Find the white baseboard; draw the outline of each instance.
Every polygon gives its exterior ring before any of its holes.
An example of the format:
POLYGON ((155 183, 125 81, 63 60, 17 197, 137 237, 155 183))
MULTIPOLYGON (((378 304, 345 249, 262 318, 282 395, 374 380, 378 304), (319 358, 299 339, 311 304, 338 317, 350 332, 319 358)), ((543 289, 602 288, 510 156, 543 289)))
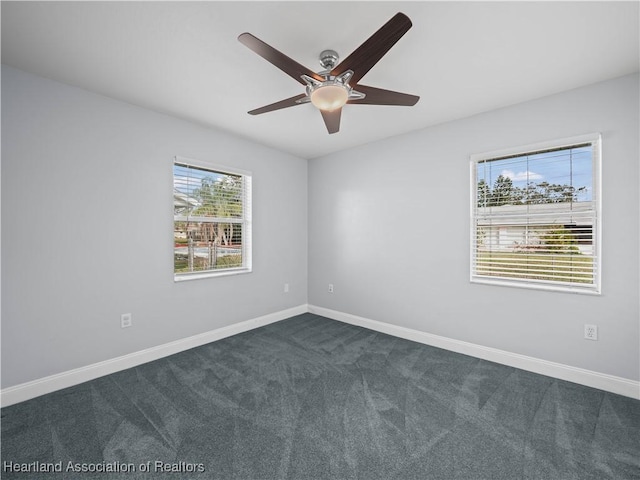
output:
POLYGON ((221 328, 168 343, 97 363, 3 389, 0 392, 0 405, 4 407, 110 374, 133 367, 218 340, 308 312, 308 306, 304 304, 221 328))
POLYGON ((610 375, 526 356, 423 332, 321 307, 309 305, 309 312, 325 317, 424 344, 479 358, 501 364, 544 375, 595 388, 633 398, 640 399, 640 382, 610 375))
POLYGON ((4 407, 133 367, 218 340, 308 312, 346 323, 359 326, 409 340, 517 368, 618 394, 640 400, 640 382, 513 353, 423 332, 317 306, 305 304, 228 326, 112 359, 3 389, 0 392, 0 405, 4 407))

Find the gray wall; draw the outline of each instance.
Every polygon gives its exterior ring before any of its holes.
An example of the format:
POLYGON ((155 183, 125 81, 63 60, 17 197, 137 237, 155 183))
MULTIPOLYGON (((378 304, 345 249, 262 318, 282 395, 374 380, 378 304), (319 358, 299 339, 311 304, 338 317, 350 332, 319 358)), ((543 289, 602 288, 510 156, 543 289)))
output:
POLYGON ((5 67, 2 71, 2 389, 306 303, 443 336, 635 380, 639 380, 639 160, 638 75, 630 76, 419 131, 307 162, 245 140, 5 67), (598 297, 469 284, 469 154, 598 131, 603 134, 603 294, 598 297), (174 154, 252 170, 254 190, 254 270, 251 274, 175 283, 172 274, 171 160, 174 154), (583 323, 597 323, 601 340, 593 343, 582 339, 583 323), (123 312, 133 312, 134 327, 121 330, 118 319, 123 312), (335 293, 327 293, 327 283, 335 284, 335 293), (284 282, 291 284, 291 292, 283 293, 284 282))
MULTIPOLYGON (((309 303, 391 324, 634 380, 640 379, 639 336, 639 116, 638 75, 632 75, 426 129, 309 161, 309 303), (469 158, 472 154, 595 132, 603 133, 603 247, 602 296, 593 296, 473 284, 469 282, 470 195, 469 158), (590 322, 599 326, 599 342, 583 340, 583 325, 590 322), (327 284, 334 283, 334 294, 327 293, 327 284)), ((422 102, 428 102, 430 92, 423 92, 422 102)))
POLYGON ((108 359, 306 303, 307 293, 307 161, 219 132, 12 69, 2 68, 2 388, 108 359), (248 170, 253 172, 253 273, 178 283, 173 282, 172 243, 172 159, 175 154, 248 170), (133 328, 120 329, 120 313, 133 313, 133 328), (290 293, 283 293, 283 283, 290 283, 290 293))

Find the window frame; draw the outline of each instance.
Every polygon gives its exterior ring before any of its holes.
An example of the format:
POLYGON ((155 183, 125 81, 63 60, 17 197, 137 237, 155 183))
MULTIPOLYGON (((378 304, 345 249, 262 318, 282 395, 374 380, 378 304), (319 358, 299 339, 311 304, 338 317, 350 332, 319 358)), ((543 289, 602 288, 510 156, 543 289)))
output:
POLYGON ((564 292, 593 295, 601 295, 602 251, 602 141, 600 132, 582 135, 480 153, 470 154, 470 253, 469 262, 471 283, 564 292), (580 286, 573 284, 563 285, 560 281, 523 279, 495 276, 484 276, 477 274, 476 254, 477 250, 477 221, 479 217, 477 203, 477 165, 483 161, 497 160, 503 157, 532 155, 540 151, 569 148, 582 144, 592 144, 592 199, 594 211, 593 215, 592 238, 594 250, 593 271, 593 283, 580 286))
POLYGON ((179 156, 174 156, 171 163, 172 171, 171 179, 172 183, 172 191, 175 192, 175 176, 174 169, 177 164, 224 175, 242 176, 243 189, 243 210, 241 222, 236 222, 242 224, 242 241, 241 252, 243 265, 239 267, 231 267, 190 272, 175 272, 175 225, 176 219, 174 202, 174 212, 172 224, 172 252, 174 266, 173 270, 174 282, 178 282, 248 273, 252 273, 252 175, 250 171, 211 162, 179 156))

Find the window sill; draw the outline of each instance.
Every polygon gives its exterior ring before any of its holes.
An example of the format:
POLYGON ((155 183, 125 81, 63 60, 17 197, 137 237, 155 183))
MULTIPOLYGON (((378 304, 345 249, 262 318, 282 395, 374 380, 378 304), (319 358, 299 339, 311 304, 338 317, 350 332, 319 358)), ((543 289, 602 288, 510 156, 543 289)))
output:
POLYGON ((192 273, 178 274, 174 274, 174 282, 180 282, 210 278, 244 274, 253 272, 251 268, 245 268, 230 269, 226 269, 221 271, 212 271, 192 273))
POLYGON ((483 277, 471 277, 471 283, 509 287, 529 289, 538 290, 542 290, 559 292, 576 294, 597 295, 595 296, 601 295, 599 287, 591 285, 587 287, 583 286, 577 286, 557 284, 542 283, 538 283, 530 281, 524 281, 520 282, 516 281, 487 279, 483 277))

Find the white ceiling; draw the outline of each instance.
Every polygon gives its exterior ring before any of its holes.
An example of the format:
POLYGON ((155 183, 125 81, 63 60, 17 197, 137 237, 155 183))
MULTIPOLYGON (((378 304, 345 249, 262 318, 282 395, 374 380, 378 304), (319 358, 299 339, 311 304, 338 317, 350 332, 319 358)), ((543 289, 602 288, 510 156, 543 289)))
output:
POLYGON ((2 29, 2 62, 11 66, 141 106, 230 132, 303 158, 312 158, 372 141, 638 71, 639 67, 639 3, 631 2, 215 2, 1 2, 2 29), (413 21, 413 27, 363 79, 363 84, 419 95, 421 99, 415 107, 365 106, 347 105, 343 110, 340 133, 328 135, 319 112, 308 104, 256 116, 247 115, 246 111, 305 92, 302 86, 237 41, 239 33, 251 33, 310 69, 320 71, 317 56, 323 49, 334 49, 344 58, 400 10, 413 21))

